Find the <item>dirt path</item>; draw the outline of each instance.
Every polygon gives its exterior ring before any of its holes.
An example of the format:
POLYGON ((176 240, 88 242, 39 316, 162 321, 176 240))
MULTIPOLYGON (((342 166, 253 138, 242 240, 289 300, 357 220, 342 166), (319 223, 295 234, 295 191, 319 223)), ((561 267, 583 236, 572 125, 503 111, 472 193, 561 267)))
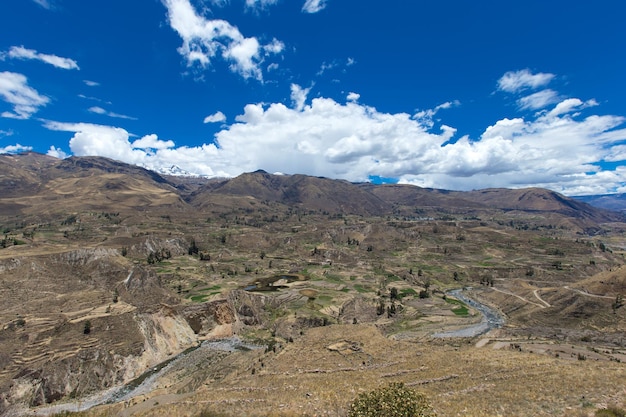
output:
POLYGON ((539 294, 540 289, 534 289, 533 292, 534 296, 542 303, 545 304, 546 307, 551 307, 551 304, 550 304, 541 298, 539 294))
MULTIPOLYGON (((536 303, 514 293, 498 289, 499 288, 493 287, 492 286, 492 290, 515 297, 529 304, 531 304, 543 309, 544 308, 546 308, 546 302, 542 300, 535 294, 543 304, 540 304, 536 303)), ((548 303, 548 307, 550 306, 548 303)))
POLYGON ((585 296, 597 298, 613 299, 616 297, 611 296, 607 296, 592 294, 582 290, 571 288, 568 286, 564 286, 563 288, 573 291, 585 296))

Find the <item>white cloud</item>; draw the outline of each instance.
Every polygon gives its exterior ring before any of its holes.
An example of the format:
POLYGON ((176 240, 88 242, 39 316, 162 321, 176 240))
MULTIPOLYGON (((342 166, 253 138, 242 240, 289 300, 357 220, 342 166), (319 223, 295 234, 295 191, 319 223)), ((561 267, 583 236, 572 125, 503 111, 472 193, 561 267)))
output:
POLYGON ((159 140, 156 134, 151 134, 143 137, 133 142, 131 146, 136 149, 140 149, 149 150, 154 149, 158 150, 171 148, 175 146, 174 142, 170 140, 166 141, 159 140))
POLYGON ((556 76, 550 73, 542 73, 532 74, 529 69, 523 69, 525 70, 512 71, 505 73, 498 81, 498 90, 511 93, 515 93, 527 89, 536 89, 545 86, 556 76))
POLYGON ((43 54, 31 49, 27 49, 22 46, 19 47, 13 46, 6 55, 10 58, 15 59, 20 59, 24 60, 28 59, 33 60, 37 60, 54 66, 61 69, 79 69, 77 62, 69 58, 65 58, 54 55, 43 54))
POLYGON ((46 154, 53 157, 60 159, 64 159, 70 156, 66 153, 60 148, 56 148, 55 146, 51 146, 49 150, 48 150, 46 154))
POLYGON ((278 54, 282 52, 283 51, 285 47, 284 43, 275 38, 268 44, 263 46, 263 50, 264 50, 266 55, 274 54, 278 54))
POLYGON ((548 116, 560 116, 558 115, 569 113, 575 110, 579 110, 584 108, 597 106, 598 104, 595 100, 591 99, 583 103, 580 99, 574 98, 566 99, 561 102, 553 109, 549 112, 548 116))
POLYGON ((278 3, 278 0, 246 0, 245 3, 247 8, 253 9, 256 10, 264 9, 268 7, 274 5, 278 3))
POLYGON ((558 93, 550 89, 545 89, 518 99, 518 106, 522 109, 538 110, 559 102, 561 99, 558 94, 558 93))
POLYGON ((207 123, 218 123, 226 121, 226 118, 225 114, 220 111, 218 111, 215 113, 205 117, 204 121, 205 125, 207 123))
POLYGON ((44 124, 45 128, 56 131, 64 131, 74 133, 69 142, 71 152, 77 156, 102 156, 155 170, 177 165, 189 172, 212 176, 229 177, 229 173, 212 170, 211 163, 219 153, 216 146, 212 144, 195 147, 175 147, 173 141, 160 141, 155 134, 145 136, 131 144, 129 139, 131 135, 124 129, 118 127, 85 123, 68 123, 49 121, 44 124))
POLYGON ((244 36, 237 27, 224 20, 217 19, 209 20, 198 14, 189 0, 162 0, 168 10, 169 25, 176 31, 183 40, 183 45, 177 50, 187 61, 188 66, 198 65, 203 68, 207 68, 218 55, 230 63, 229 69, 247 79, 252 78, 262 82, 263 77, 261 68, 265 55, 281 53, 285 45, 274 38, 268 45, 262 45, 257 38, 244 36))
POLYGON ((6 137, 11 136, 15 133, 11 130, 0 130, 0 138, 2 137, 6 137))
POLYGON ((0 72, 0 96, 6 102, 13 106, 13 112, 6 111, 0 114, 2 118, 27 119, 41 107, 46 105, 50 100, 46 97, 41 95, 34 89, 28 86, 26 77, 22 74, 9 72, 0 72))
POLYGON ((338 66, 339 65, 335 62, 327 63, 325 62, 324 61, 320 67, 320 68, 316 74, 316 75, 320 76, 324 74, 325 72, 334 68, 338 66))
POLYGON ((138 119, 130 116, 129 116, 108 111, 98 106, 93 106, 88 109, 89 112, 102 115, 105 115, 109 117, 125 119, 130 120, 136 120, 138 119))
POLYGON ((306 1, 302 8, 302 11, 308 13, 316 13, 320 11, 326 7, 326 0, 306 0, 306 1))
POLYGON ((303 88, 296 84, 291 84, 291 100, 295 109, 298 111, 302 111, 304 108, 306 100, 311 88, 303 88))
POLYGON ((453 101, 445 102, 439 105, 432 109, 420 110, 412 117, 430 130, 434 126, 434 122, 433 118, 439 111, 451 108, 460 106, 460 101, 456 100, 453 101))
POLYGON ((103 103, 110 105, 113 103, 111 102, 102 100, 96 97, 88 96, 81 94, 79 94, 78 97, 88 100, 90 100, 103 103))
MULTIPOLYGON (((372 175, 391 178, 421 186, 464 190, 491 187, 514 187, 541 186, 568 194, 601 193, 626 188, 626 167, 608 171, 598 168, 599 161, 626 161, 626 128, 621 128, 626 118, 608 115, 582 115, 582 110, 598 104, 593 100, 567 99, 528 118, 506 118, 496 121, 477 138, 457 137, 456 129, 442 123, 439 132, 431 132, 431 125, 404 113, 385 113, 355 101, 348 101, 344 104, 320 96, 308 102, 306 89, 292 84, 292 108, 281 103, 261 104, 248 104, 233 124, 226 126, 215 135, 215 143, 192 147, 178 147, 171 141, 161 141, 153 134, 131 143, 127 130, 109 126, 47 122, 46 128, 73 132, 69 147, 75 155, 100 155, 158 170, 175 164, 189 172, 210 176, 234 176, 259 169, 270 172, 299 173, 365 182, 372 175)), ((436 106, 432 113, 459 105, 454 100, 436 106)))
POLYGON ((88 86, 93 87, 98 86, 101 84, 99 83, 94 81, 88 80, 83 80, 84 83, 88 86))
POLYGON ((36 3, 42 7, 46 9, 51 9, 51 5, 49 1, 47 0, 32 0, 36 3))
POLYGON ((350 92, 347 96, 347 100, 353 102, 357 102, 360 98, 360 94, 352 92, 350 92))
POLYGON ((31 151, 33 148, 29 146, 23 146, 19 144, 15 144, 17 145, 11 145, 4 147, 0 147, 0 154, 14 154, 24 152, 31 151))

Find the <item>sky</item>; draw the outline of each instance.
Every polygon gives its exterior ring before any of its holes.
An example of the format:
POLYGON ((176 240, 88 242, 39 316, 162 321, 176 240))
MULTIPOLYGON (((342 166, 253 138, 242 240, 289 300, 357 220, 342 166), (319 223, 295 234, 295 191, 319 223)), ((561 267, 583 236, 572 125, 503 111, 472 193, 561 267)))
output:
POLYGON ((0 5, 0 153, 38 152, 61 158, 90 155, 103 156, 162 172, 178 171, 210 177, 230 177, 260 169, 272 173, 313 175, 352 181, 392 182, 452 190, 540 187, 571 195, 626 193, 626 4, 621 0, 506 0, 389 0, 384 2, 369 0, 1 0, 0 5))

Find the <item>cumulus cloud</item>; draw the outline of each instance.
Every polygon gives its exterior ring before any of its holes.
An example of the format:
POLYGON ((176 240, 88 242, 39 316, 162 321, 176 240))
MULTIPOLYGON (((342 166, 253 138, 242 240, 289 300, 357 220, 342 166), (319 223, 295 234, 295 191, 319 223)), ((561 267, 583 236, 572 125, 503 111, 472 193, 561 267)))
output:
POLYGON ((347 100, 352 102, 356 102, 359 100, 360 96, 360 94, 352 92, 350 92, 347 96, 347 100))
POLYGON ((18 144, 14 144, 16 145, 11 145, 4 147, 0 147, 0 154, 15 154, 23 152, 31 151, 33 148, 30 146, 25 146, 18 144))
POLYGON ((143 137, 133 142, 131 146, 136 149, 151 150, 155 150, 166 149, 171 148, 175 146, 174 142, 170 140, 165 141, 159 140, 157 134, 151 134, 143 137))
POLYGON ((311 88, 303 88, 296 84, 291 84, 291 98, 294 108, 298 111, 302 111, 305 105, 306 100, 311 88))
POLYGON ((205 125, 207 123, 218 123, 226 121, 226 118, 225 114, 220 111, 218 111, 215 113, 205 117, 204 121, 205 125))
POLYGON ((510 93, 516 93, 528 89, 536 89, 544 86, 550 83, 555 76, 554 74, 548 73, 541 73, 533 74, 529 69, 514 71, 507 72, 497 82, 498 90, 510 93))
POLYGON ((14 46, 6 53, 6 57, 14 59, 31 60, 37 60, 54 66, 61 69, 80 69, 77 63, 74 59, 60 57, 55 55, 43 54, 31 49, 27 49, 22 46, 14 46))
POLYGON ((147 135, 131 143, 129 132, 120 127, 83 123, 68 123, 52 121, 46 121, 44 127, 51 130, 69 132, 73 134, 69 144, 72 153, 77 156, 102 156, 155 170, 166 168, 175 164, 190 172, 213 177, 224 177, 232 175, 226 172, 214 170, 211 163, 218 156, 218 150, 214 144, 204 145, 196 147, 176 147, 172 141, 162 141, 154 134, 147 135))
POLYGON ((609 178, 597 164, 611 155, 613 146, 626 138, 626 129, 615 129, 625 122, 624 117, 592 115, 584 118, 578 113, 570 113, 583 107, 585 103, 577 99, 567 99, 556 105, 551 111, 545 112, 530 121, 520 118, 500 120, 488 127, 477 141, 460 140, 453 144, 446 145, 442 149, 446 154, 446 158, 441 160, 438 168, 420 175, 409 174, 401 176, 401 182, 431 187, 442 182, 454 189, 466 189, 492 187, 516 187, 541 186, 572 195, 599 191, 606 192, 615 191, 626 178, 623 172, 614 171, 611 177, 613 181, 601 183, 598 178, 609 178))
POLYGON ((187 60, 188 66, 198 65, 202 68, 208 67, 215 58, 219 56, 229 63, 229 69, 246 79, 252 78, 259 81, 263 80, 261 66, 266 56, 280 53, 284 47, 283 43, 275 39, 263 46, 256 37, 244 37, 237 27, 224 20, 218 19, 208 19, 198 14, 189 0, 162 0, 168 10, 168 18, 170 26, 176 31, 183 41, 182 46, 178 48, 178 52, 187 60))
POLYGON ((61 148, 58 148, 54 146, 51 146, 49 150, 48 150, 46 154, 53 157, 60 159, 64 159, 68 157, 69 155, 64 152, 61 148))
POLYGON ((263 46, 263 50, 264 50, 266 56, 274 54, 278 54, 282 52, 283 51, 285 47, 284 43, 274 38, 271 42, 263 46))
POLYGON ((130 116, 129 116, 108 111, 98 106, 93 106, 88 109, 89 112, 97 114, 104 115, 109 117, 125 119, 132 120, 136 120, 138 119, 130 116))
POLYGON ((316 13, 320 11, 326 7, 326 0, 306 0, 305 3, 302 8, 302 11, 308 13, 316 13))
POLYGON ((189 172, 210 176, 234 176, 259 169, 270 172, 299 173, 365 182, 372 176, 397 179, 401 182, 427 187, 462 189, 541 186, 571 195, 613 192, 623 189, 626 181, 626 168, 602 171, 599 161, 626 161, 626 138, 625 117, 589 113, 589 109, 597 106, 596 100, 564 99, 528 117, 514 117, 497 120, 477 137, 458 136, 455 128, 442 123, 436 129, 432 121, 437 112, 460 105, 456 100, 443 103, 417 117, 406 113, 386 113, 356 101, 357 93, 350 93, 352 99, 342 103, 323 97, 307 100, 308 91, 293 83, 291 87, 292 107, 282 103, 248 104, 232 123, 218 132, 213 143, 194 147, 178 146, 171 141, 162 141, 155 135, 148 135, 131 143, 127 130, 110 126, 48 122, 46 128, 71 132, 70 149, 75 155, 100 155, 158 170, 175 164, 189 172))
POLYGON ((49 98, 39 94, 37 91, 28 85, 26 76, 18 73, 8 72, 0 72, 0 97, 7 103, 13 107, 13 112, 6 111, 0 114, 1 118, 28 119, 30 116, 38 111, 40 107, 44 106, 49 102, 49 98))

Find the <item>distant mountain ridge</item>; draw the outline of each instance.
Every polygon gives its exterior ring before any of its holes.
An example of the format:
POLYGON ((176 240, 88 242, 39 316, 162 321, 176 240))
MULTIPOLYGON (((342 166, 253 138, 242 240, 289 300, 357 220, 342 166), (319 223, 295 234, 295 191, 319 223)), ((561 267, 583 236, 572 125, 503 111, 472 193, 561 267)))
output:
POLYGON ((584 202, 593 206, 609 210, 617 211, 622 212, 626 212, 626 193, 619 193, 617 194, 591 195, 589 196, 573 196, 574 199, 584 202))
POLYGON ((240 207, 249 210, 259 210, 262 205, 278 204, 304 210, 334 214, 346 214, 366 216, 417 216, 438 213, 477 215, 491 210, 539 214, 545 217, 557 216, 556 224, 565 219, 585 229, 601 223, 624 221, 623 214, 594 206, 578 199, 570 198, 549 190, 537 188, 519 189, 488 189, 464 192, 425 188, 409 185, 377 185, 369 183, 358 183, 304 175, 274 175, 261 170, 242 174, 232 179, 217 179, 164 175, 140 167, 101 157, 72 157, 62 160, 31 152, 18 155, 0 155, 0 187, 2 194, 0 214, 12 214, 80 210, 146 210, 153 209, 178 211, 211 209, 230 210, 240 207), (251 206, 255 202, 261 205, 251 206))

